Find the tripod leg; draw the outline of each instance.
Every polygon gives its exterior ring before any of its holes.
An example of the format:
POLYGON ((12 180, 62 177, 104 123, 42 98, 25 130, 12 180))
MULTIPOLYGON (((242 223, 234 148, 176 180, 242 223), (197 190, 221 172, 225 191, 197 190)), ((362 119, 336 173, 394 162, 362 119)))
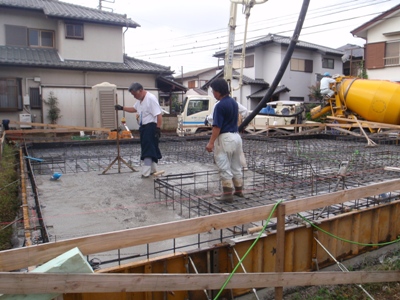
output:
POLYGON ((118 155, 112 162, 102 173, 103 174, 105 174, 117 160, 118 159, 118 155))
POLYGON ((137 170, 131 166, 121 157, 119 159, 129 168, 133 171, 135 172, 139 171, 137 170))

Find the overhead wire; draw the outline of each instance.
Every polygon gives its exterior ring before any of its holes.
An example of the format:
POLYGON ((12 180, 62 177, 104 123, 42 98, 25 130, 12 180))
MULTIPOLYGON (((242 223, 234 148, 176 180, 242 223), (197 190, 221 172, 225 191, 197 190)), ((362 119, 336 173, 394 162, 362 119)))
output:
MULTIPOLYGON (((193 34, 186 35, 172 39, 172 41, 184 40, 185 42, 184 44, 172 45, 176 46, 188 45, 187 40, 189 38, 193 38, 197 39, 199 37, 203 35, 209 36, 210 34, 215 33, 223 33, 223 38, 227 38, 226 28, 222 28, 220 29, 212 30, 193 35, 193 34)), ((273 26, 280 26, 284 25, 293 24, 298 15, 294 13, 288 15, 270 18, 266 22, 266 20, 251 22, 251 25, 259 24, 261 23, 270 22, 274 20, 282 20, 290 18, 294 18, 290 23, 282 24, 276 24, 273 26)), ((336 13, 330 9, 335 6, 343 4, 341 3, 332 5, 314 9, 310 14, 310 15, 319 13, 318 11, 322 9, 325 11, 329 9, 329 15, 336 13)), ((359 0, 353 0, 351 1, 345 1, 346 4, 354 5, 353 2, 356 2, 357 6, 351 9, 357 9, 365 7, 370 5, 365 5, 364 1, 362 6, 358 6, 359 0)), ((384 3, 383 2, 393 1, 391 0, 381 0, 373 5, 384 3)), ((156 44, 158 45, 164 41, 159 39, 156 44)), ((136 51, 136 53, 142 53, 148 50, 144 50, 142 51, 136 51)), ((212 38, 209 38, 202 41, 206 41, 213 40, 212 38)), ((378 0, 369 0, 369 2, 375 2, 378 0)), ((249 30, 249 32, 256 31, 258 30, 256 29, 254 30, 249 30)), ((320 17, 322 16, 318 14, 316 18, 320 17)), ((171 39, 167 40, 163 40, 166 41, 171 42, 171 39)), ((237 25, 237 27, 242 27, 242 25, 237 25)), ((244 32, 238 32, 238 34, 242 34, 244 32)), ((343 10, 348 11, 349 9, 343 10)), ((261 31, 262 29, 257 29, 261 31)), ((340 7, 343 8, 343 6, 340 7)))
MULTIPOLYGON (((211 51, 225 50, 225 47, 227 36, 226 28, 202 33, 195 36, 191 35, 186 35, 181 38, 186 40, 186 43, 176 44, 170 46, 171 50, 154 51, 149 53, 149 50, 137 51, 135 57, 147 57, 150 59, 155 59, 171 57, 181 55, 189 55, 201 52, 207 48, 211 51), (209 38, 210 34, 216 34, 223 32, 223 35, 215 37, 209 38), (195 39, 195 43, 199 45, 193 46, 193 42, 187 42, 188 38, 195 39), (200 40, 199 39, 204 33, 208 38, 200 40), (199 44, 209 41, 213 41, 214 42, 203 45, 199 44), (218 43, 215 43, 215 39, 219 39, 218 43), (221 45, 225 46, 219 49, 217 48, 221 45), (189 45, 192 47, 186 47, 185 46, 189 45), (179 49, 179 47, 185 47, 184 48, 179 49)), ((329 11, 329 15, 340 13, 351 10, 356 10, 373 5, 377 5, 392 0, 387 0, 379 1, 373 0, 366 3, 364 1, 361 6, 357 4, 360 2, 353 0, 355 1, 350 1, 351 6, 347 9, 343 11, 343 6, 340 6, 341 10, 335 12, 331 10, 331 8, 342 4, 336 4, 329 6, 327 6, 313 10, 314 14, 317 14, 319 10, 329 11)), ((371 13, 371 14, 356 16, 349 18, 316 24, 314 25, 304 26, 304 29, 319 27, 357 19, 382 13, 382 12, 371 13)), ((257 28, 249 30, 249 35, 254 32, 265 31, 271 28, 294 24, 295 20, 291 22, 273 24, 269 27, 257 28)), ((309 18, 305 21, 307 21, 324 17, 328 14, 316 15, 315 17, 309 18)), ((293 29, 289 29, 278 32, 273 32, 276 34, 291 32, 293 29)), ((249 40, 253 40, 266 35, 262 35, 250 37, 249 40)), ((287 16, 274 18, 279 20, 289 18, 287 16)), ((257 24, 264 23, 267 21, 259 21, 251 24, 257 24)), ((306 35, 318 33, 319 32, 306 33, 302 36, 306 35)), ((336 27, 330 30, 337 29, 336 27)), ((180 37, 175 40, 181 39, 180 37)))

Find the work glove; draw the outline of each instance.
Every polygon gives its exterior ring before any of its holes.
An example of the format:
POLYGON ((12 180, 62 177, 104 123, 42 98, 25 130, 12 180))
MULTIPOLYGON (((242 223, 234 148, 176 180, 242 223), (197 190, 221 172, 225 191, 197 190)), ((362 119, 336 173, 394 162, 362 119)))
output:
POLYGON ((123 110, 123 106, 122 106, 118 104, 116 105, 115 106, 115 110, 123 110))
POLYGON ((161 135, 161 129, 157 127, 156 129, 155 136, 157 139, 160 139, 161 135))

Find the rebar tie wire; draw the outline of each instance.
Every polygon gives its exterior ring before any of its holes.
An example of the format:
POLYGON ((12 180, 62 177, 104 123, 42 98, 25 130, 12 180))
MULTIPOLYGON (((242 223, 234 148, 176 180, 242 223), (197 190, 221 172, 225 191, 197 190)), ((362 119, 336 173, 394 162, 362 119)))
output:
POLYGON ((262 230, 259 233, 257 237, 249 248, 244 255, 239 261, 224 283, 218 293, 214 298, 214 300, 217 300, 220 295, 233 276, 236 271, 246 257, 258 241, 265 230, 272 217, 272 216, 279 204, 283 202, 283 200, 279 200, 274 206, 271 211, 262 230))
MULTIPOLYGON (((341 271, 344 272, 351 272, 346 268, 347 267, 338 261, 336 259, 322 244, 318 239, 314 237, 314 238, 316 241, 326 252, 336 263, 341 271)), ((356 286, 357 286, 367 295, 369 299, 374 300, 374 298, 369 294, 367 290, 365 290, 363 286, 360 284, 356 284, 356 286)))

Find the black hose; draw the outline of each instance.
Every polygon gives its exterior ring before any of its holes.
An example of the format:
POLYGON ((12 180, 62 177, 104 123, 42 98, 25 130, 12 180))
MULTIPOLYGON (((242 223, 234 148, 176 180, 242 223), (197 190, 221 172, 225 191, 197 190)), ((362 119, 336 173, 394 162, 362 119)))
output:
POLYGON ((293 35, 286 53, 281 65, 273 82, 269 88, 266 94, 262 99, 255 109, 250 114, 242 123, 239 127, 239 132, 243 131, 244 129, 251 121, 260 111, 265 105, 274 92, 280 81, 288 65, 298 40, 305 18, 309 4, 310 0, 304 0, 297 23, 296 27, 294 31, 293 35))

